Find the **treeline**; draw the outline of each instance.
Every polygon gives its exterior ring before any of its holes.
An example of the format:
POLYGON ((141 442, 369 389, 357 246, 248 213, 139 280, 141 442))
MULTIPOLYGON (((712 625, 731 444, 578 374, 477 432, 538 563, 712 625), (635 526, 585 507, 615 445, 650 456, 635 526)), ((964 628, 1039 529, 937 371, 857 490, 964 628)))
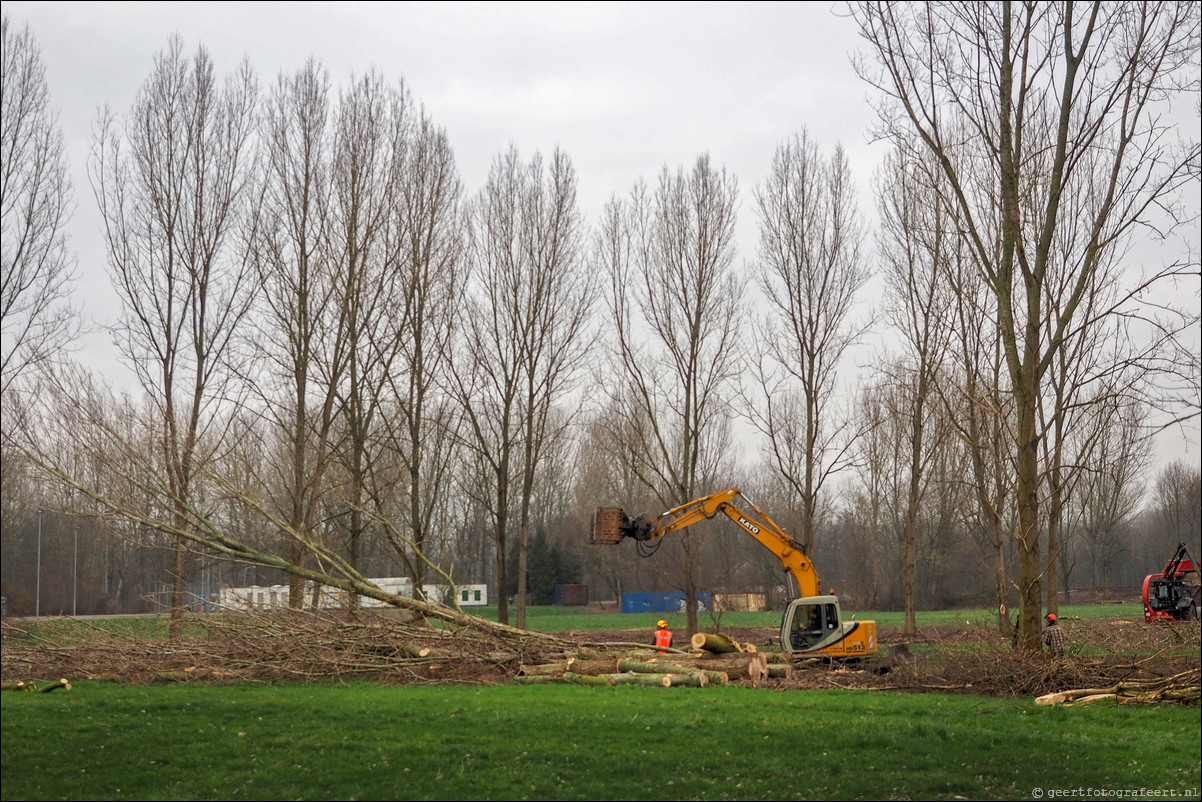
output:
POLYGON ((1198 466, 1154 463, 1153 436, 1166 415, 1182 423, 1198 418, 1197 306, 1161 288, 1198 279, 1196 254, 1135 274, 1126 260, 1149 230, 1187 232, 1199 150, 1157 116, 1159 100, 1197 84, 1198 7, 1170 2, 1150 15, 1104 3, 1086 20, 1056 2, 1000 11, 951 3, 909 8, 853 6, 868 53, 859 69, 880 97, 881 133, 893 149, 873 178, 878 225, 868 226, 844 151, 819 147, 803 129, 784 138, 767 175, 748 193, 759 236, 750 259, 735 238, 740 182, 706 154, 615 195, 595 221, 577 206, 577 176, 568 153, 497 153, 483 187, 463 186, 447 134, 403 85, 371 72, 337 86, 316 58, 263 84, 247 62, 221 75, 205 49, 168 42, 129 109, 101 113, 88 167, 105 230, 105 264, 123 310, 109 333, 136 386, 117 391, 93 368, 62 356, 77 331, 66 228, 73 193, 34 35, 4 22, 4 163, 3 586, 10 614, 171 609, 177 632, 185 609, 221 586, 287 583, 299 608, 306 578, 373 595, 363 577, 405 575, 422 584, 484 581, 497 590, 502 623, 555 583, 585 581, 599 600, 632 590, 763 592, 777 604, 788 590, 773 558, 732 527, 710 522, 663 541, 653 558, 587 543, 591 514, 599 504, 652 514, 730 486, 742 488, 812 555, 823 579, 854 609, 915 609, 977 603, 996 606, 1002 627, 1020 609, 1023 640, 1035 642, 1040 614, 1071 588, 1134 585, 1184 540, 1199 552, 1198 466), (943 52, 940 30, 973 26, 980 52, 943 52), (866 368, 851 357, 871 337, 884 343, 866 368), (1017 63, 1006 54, 1046 47, 1046 58, 1017 63))

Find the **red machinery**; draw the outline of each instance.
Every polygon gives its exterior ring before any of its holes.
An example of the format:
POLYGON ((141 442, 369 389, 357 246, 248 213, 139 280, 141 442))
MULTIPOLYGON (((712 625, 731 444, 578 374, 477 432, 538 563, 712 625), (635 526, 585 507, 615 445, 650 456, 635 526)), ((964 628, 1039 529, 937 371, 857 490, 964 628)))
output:
POLYGON ((1190 554, 1185 544, 1181 542, 1161 573, 1147 576, 1144 581, 1142 597, 1145 609, 1145 622, 1150 624, 1159 621, 1199 620, 1199 571, 1197 563, 1190 554))

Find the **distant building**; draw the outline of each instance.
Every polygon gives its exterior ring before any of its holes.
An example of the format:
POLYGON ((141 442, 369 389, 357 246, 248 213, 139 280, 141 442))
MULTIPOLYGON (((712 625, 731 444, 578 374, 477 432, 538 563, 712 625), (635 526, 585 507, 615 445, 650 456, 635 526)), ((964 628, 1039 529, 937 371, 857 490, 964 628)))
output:
MULTIPOLYGON (((289 600, 288 585, 227 587, 220 590, 219 605, 223 610, 262 611, 287 608, 289 600)), ((341 609, 347 605, 348 592, 310 581, 305 584, 305 609, 341 609)), ((458 599, 460 606, 483 606, 488 604, 487 584, 466 584, 458 586, 458 599)), ((413 583, 410 577, 388 577, 369 579, 386 593, 411 598, 413 594, 413 583)), ((450 606, 447 597, 449 586, 439 585, 423 585, 422 591, 431 603, 450 606)), ((358 604, 363 608, 388 608, 389 604, 380 600, 360 595, 358 604)))

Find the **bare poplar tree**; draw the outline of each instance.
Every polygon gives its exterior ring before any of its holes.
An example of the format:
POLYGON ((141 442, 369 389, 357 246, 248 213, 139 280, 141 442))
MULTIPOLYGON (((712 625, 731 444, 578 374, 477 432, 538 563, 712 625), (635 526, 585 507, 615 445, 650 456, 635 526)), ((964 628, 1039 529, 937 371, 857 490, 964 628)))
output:
POLYGON ((890 437, 887 424, 890 416, 887 387, 879 380, 860 387, 857 392, 855 404, 864 434, 853 444, 855 479, 849 483, 847 508, 842 518, 843 542, 840 555, 848 555, 853 559, 857 596, 868 609, 881 609, 893 572, 885 567, 896 563, 888 559, 886 547, 888 527, 886 512, 892 477, 898 474, 894 461, 898 450, 890 437))
MULTIPOLYGON (((1013 425, 1013 403, 1007 391, 1004 361, 995 316, 996 304, 991 302, 981 274, 973 260, 965 257, 962 241, 955 245, 960 258, 948 261, 942 277, 955 300, 947 330, 950 340, 947 379, 937 385, 945 413, 967 449, 968 468, 964 474, 975 498, 975 510, 968 517, 975 520, 971 530, 988 547, 999 633, 1013 635, 1009 604, 1012 585, 1006 551, 1013 542, 1009 523, 1013 517, 1013 440, 1008 434, 1013 425)), ((929 187, 942 181, 941 169, 929 167, 922 173, 929 187)), ((911 157, 930 164, 929 154, 913 153, 911 157)), ((956 207, 943 203, 943 210, 949 214, 957 214, 956 207)))
MULTIPOLYGON (((960 539, 960 523, 965 517, 968 487, 961 481, 965 467, 965 454, 943 409, 935 401, 935 390, 927 388, 927 398, 920 398, 920 361, 911 353, 887 362, 876 382, 861 394, 861 414, 872 424, 856 442, 858 482, 852 493, 854 522, 874 542, 867 545, 870 556, 857 562, 871 564, 870 568, 855 567, 865 573, 863 585, 885 592, 888 603, 916 608, 919 585, 925 603, 937 603, 941 573, 955 563, 954 549, 960 539), (888 568, 901 564, 902 573, 888 568)), ((964 589, 957 583, 953 589, 957 595, 964 589)), ((918 630, 910 623, 911 637, 918 630)))
POLYGON ((838 420, 833 401, 836 396, 839 363, 866 328, 852 320, 853 303, 871 273, 861 254, 865 232, 857 207, 850 166, 841 146, 824 160, 805 130, 777 148, 768 179, 756 192, 760 237, 756 275, 768 303, 766 316, 756 318, 757 377, 763 403, 749 405, 753 422, 766 436, 769 461, 798 497, 801 514, 797 531, 792 534, 808 553, 814 545, 819 496, 829 479, 847 467, 848 449, 854 437, 849 420, 838 420))
POLYGON ((69 249, 65 229, 72 213, 73 188, 68 173, 62 133, 50 104, 49 90, 39 48, 28 25, 18 31, 5 13, 2 22, 2 118, 0 158, 0 258, 3 276, 0 297, 3 342, 0 369, 0 391, 6 399, 11 385, 27 367, 52 357, 73 339, 79 328, 78 316, 68 303, 76 257, 69 249))
POLYGON ((412 102, 404 88, 390 88, 379 74, 370 73, 358 79, 341 94, 334 131, 330 225, 340 322, 344 330, 347 360, 337 379, 337 397, 341 415, 338 457, 345 473, 344 501, 350 565, 359 569, 361 552, 370 521, 364 510, 369 506, 374 431, 377 426, 383 391, 400 348, 397 328, 391 324, 399 275, 396 249, 388 247, 397 201, 397 178, 412 124, 412 102))
POLYGON ((524 626, 525 602, 524 552, 528 543, 533 481, 559 425, 553 412, 565 393, 572 389, 588 344, 593 279, 582 264, 582 223, 577 206, 575 173, 566 154, 557 150, 546 173, 538 154, 525 166, 513 146, 495 159, 486 185, 472 205, 471 295, 464 319, 463 363, 456 367, 454 383, 465 413, 480 484, 476 491, 492 516, 496 551, 499 621, 508 623, 506 559, 513 520, 517 517, 519 558, 518 627, 524 626))
MULTIPOLYGON (((327 214, 330 206, 332 145, 329 74, 313 59, 293 75, 280 75, 265 104, 260 137, 264 170, 257 226, 251 252, 261 290, 249 344, 263 367, 254 383, 263 401, 263 412, 282 441, 278 479, 268 483, 282 488, 282 510, 292 530, 301 534, 289 543, 289 561, 306 565, 305 543, 316 537, 331 446, 330 439, 337 412, 336 391, 347 360, 347 333, 340 317, 347 307, 341 301, 327 214)), ((293 574, 289 578, 289 606, 303 607, 303 579, 293 574)))
POLYGON ((956 354, 957 374, 954 389, 945 382, 943 403, 968 451, 969 469, 966 473, 976 500, 976 530, 989 548, 994 588, 994 597, 999 631, 1004 634, 1012 633, 1009 605, 1011 582, 1007 565, 1006 548, 1012 541, 1008 524, 1013 497, 1012 464, 1012 440, 1007 434, 1012 422, 1012 407, 1004 388, 1004 370, 996 326, 983 297, 979 276, 973 264, 958 263, 959 271, 948 277, 957 299, 951 333, 956 354))
MULTIPOLYGON (((605 210, 594 253, 598 268, 610 281, 608 301, 613 322, 617 363, 606 391, 622 412, 619 419, 626 428, 613 439, 627 444, 632 469, 665 510, 713 491, 704 484, 715 480, 716 465, 728 456, 732 385, 742 367, 739 330, 743 320, 743 287, 732 267, 734 258, 737 181, 702 155, 690 171, 662 169, 656 193, 651 198, 640 183, 625 204, 613 199, 605 210)), ((681 560, 678 576, 685 594, 688 628, 696 631, 698 578, 701 567, 697 533, 687 530, 679 537, 681 560)))
MULTIPOLYGON (((1016 419, 1013 432, 1019 553, 1020 641, 1025 648, 1039 648, 1042 562, 1040 541, 1042 531, 1039 403, 1054 354, 1068 331, 1084 324, 1081 302, 1110 251, 1128 246, 1145 225, 1164 231, 1183 221, 1181 192, 1200 153, 1197 140, 1177 147, 1175 127, 1158 113, 1158 102, 1187 87, 1186 73, 1197 69, 1198 5, 1184 2, 1118 4, 1102 2, 1009 4, 927 3, 919 6, 865 1, 851 6, 872 58, 857 65, 860 72, 881 94, 879 108, 883 136, 902 138, 917 136, 940 162, 965 236, 994 301, 1016 419), (1091 198, 1083 224, 1067 228, 1065 199, 1076 196, 1091 198), (1067 276, 1064 292, 1052 296, 1048 282, 1057 270, 1067 276), (1054 246, 1073 236, 1071 246, 1054 246)), ((1182 270, 1172 265, 1151 280, 1182 270)))
POLYGON ((464 286, 464 228, 462 216, 462 188, 447 135, 422 112, 417 121, 399 167, 397 200, 390 229, 389 250, 395 250, 396 304, 387 314, 399 348, 393 368, 386 373, 384 390, 395 413, 382 421, 386 439, 399 466, 398 499, 403 536, 392 539, 392 546, 407 567, 416 594, 421 594, 428 568, 430 544, 440 541, 444 528, 438 522, 446 519, 459 414, 446 387, 453 332, 464 286))
MULTIPOLYGON (((113 329, 114 338, 156 411, 157 439, 154 458, 161 461, 169 480, 176 530, 185 529, 194 478, 221 439, 219 407, 231 397, 231 341, 246 312, 253 285, 253 272, 235 248, 234 233, 244 219, 244 190, 250 166, 249 143, 256 100, 256 81, 246 62, 222 87, 208 53, 202 46, 188 59, 177 37, 156 58, 152 73, 121 122, 106 111, 99 124, 91 164, 94 189, 104 220, 110 274, 122 302, 122 319, 113 329)), ((187 562, 187 539, 177 535, 171 626, 173 636, 181 633, 187 562)))
POLYGON ((946 366, 954 299, 946 278, 961 257, 954 218, 943 205, 926 173, 926 165, 896 149, 886 160, 880 172, 878 189, 881 229, 879 249, 886 290, 885 312, 904 356, 889 368, 898 372, 891 378, 908 402, 897 411, 907 429, 904 446, 906 490, 903 506, 905 637, 917 636, 916 601, 917 526, 920 508, 932 479, 933 460, 944 450, 941 438, 949 432, 946 426, 928 427, 937 400, 939 376, 946 366))

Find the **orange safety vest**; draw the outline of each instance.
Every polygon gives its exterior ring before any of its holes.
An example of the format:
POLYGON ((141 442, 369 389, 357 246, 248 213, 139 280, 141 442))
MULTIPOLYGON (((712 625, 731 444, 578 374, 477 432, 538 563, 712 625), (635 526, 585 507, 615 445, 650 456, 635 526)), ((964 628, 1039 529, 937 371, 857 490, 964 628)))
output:
POLYGON ((661 650, 672 647, 673 636, 671 631, 665 628, 655 630, 655 640, 654 644, 656 648, 661 650))

